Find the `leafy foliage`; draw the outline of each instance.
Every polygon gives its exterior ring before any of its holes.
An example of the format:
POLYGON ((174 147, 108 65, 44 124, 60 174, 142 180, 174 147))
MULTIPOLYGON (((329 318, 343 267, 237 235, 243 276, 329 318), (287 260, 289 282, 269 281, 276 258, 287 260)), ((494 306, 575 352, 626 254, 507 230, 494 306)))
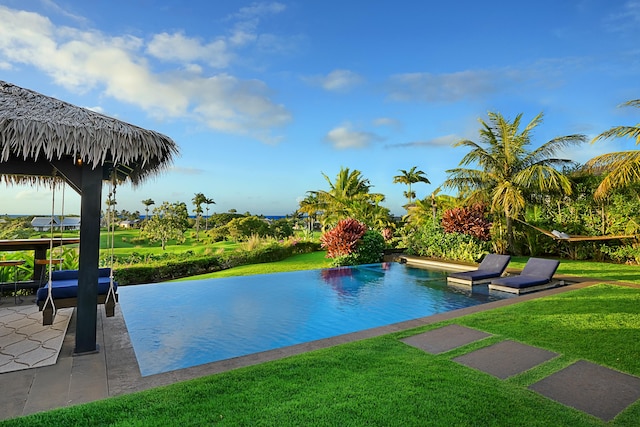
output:
POLYGON ((492 250, 491 242, 480 240, 470 235, 458 233, 446 233, 442 227, 429 221, 419 225, 409 224, 403 229, 402 246, 407 248, 406 252, 415 255, 436 258, 473 262, 477 262, 483 255, 488 253, 492 250))
POLYGON ((336 226, 322 235, 321 240, 321 246, 327 250, 327 257, 332 259, 331 266, 341 266, 372 263, 381 262, 385 246, 385 240, 380 232, 373 230, 367 230, 366 225, 352 218, 348 218, 338 222, 336 226))
POLYGON ((305 199, 305 210, 312 211, 323 211, 320 220, 324 226, 334 226, 339 221, 346 218, 354 218, 372 228, 382 229, 391 222, 389 209, 379 205, 386 197, 379 193, 370 193, 371 184, 368 179, 364 178, 359 170, 352 171, 348 168, 342 168, 333 183, 328 176, 323 174, 330 187, 329 191, 322 190, 309 192, 312 196, 316 196, 317 206, 313 198, 305 199), (310 203, 314 205, 306 206, 310 203))
POLYGON ((444 188, 455 188, 467 196, 468 200, 475 202, 488 202, 492 212, 505 218, 507 239, 510 249, 514 242, 513 236, 512 219, 520 217, 526 207, 528 199, 532 194, 571 194, 571 181, 557 167, 571 163, 570 160, 552 157, 561 150, 585 141, 585 135, 572 135, 557 137, 532 150, 527 149, 531 144, 531 133, 542 121, 542 114, 538 115, 520 131, 522 113, 511 121, 504 118, 501 114, 489 112, 489 122, 481 121, 482 127, 479 133, 479 142, 468 140, 459 141, 456 145, 465 147, 470 150, 462 159, 458 168, 447 171, 450 175, 443 185, 444 188), (478 166, 478 169, 469 168, 470 165, 478 166))
POLYGON ((318 251, 320 245, 316 242, 303 242, 292 240, 283 243, 272 241, 267 244, 250 249, 245 249, 205 256, 198 256, 189 251, 181 254, 143 255, 133 253, 128 259, 118 259, 118 265, 114 272, 116 278, 120 285, 160 282, 168 280, 218 271, 241 265, 278 261, 293 255, 318 251), (129 265, 125 265, 128 261, 129 265))
POLYGON ((384 250, 386 245, 385 240, 381 233, 375 230, 368 230, 362 237, 357 247, 357 256, 356 260, 358 264, 362 264, 377 263, 382 261, 384 250))
POLYGON ((470 235, 480 240, 487 241, 491 239, 491 232, 492 223, 485 218, 485 206, 481 204, 475 204, 470 207, 459 207, 447 210, 443 213, 441 222, 445 233, 460 233, 470 235))
POLYGON ((290 237, 294 235, 294 230, 290 220, 284 218, 276 220, 270 225, 270 235, 277 239, 284 239, 290 237))
POLYGON ((184 233, 188 227, 188 211, 185 203, 172 203, 164 202, 160 207, 154 208, 152 217, 145 221, 142 231, 142 236, 147 238, 151 241, 161 241, 162 249, 164 250, 168 241, 173 240, 180 242, 184 242, 185 238, 184 233))
POLYGON ((354 254, 359 240, 365 234, 367 227, 362 223, 352 218, 347 218, 338 222, 336 226, 322 235, 321 240, 321 246, 327 250, 327 258, 333 258, 354 254))

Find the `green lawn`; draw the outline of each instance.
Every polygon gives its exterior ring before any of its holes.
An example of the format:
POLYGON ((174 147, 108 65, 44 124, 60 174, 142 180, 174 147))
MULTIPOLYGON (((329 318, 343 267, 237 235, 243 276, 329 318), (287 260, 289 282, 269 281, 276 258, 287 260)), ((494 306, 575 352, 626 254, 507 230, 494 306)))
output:
POLYGON ((329 268, 329 261, 326 257, 326 251, 321 251, 312 253, 295 255, 282 261, 247 265, 240 266, 216 272, 179 279, 174 281, 181 281, 199 279, 254 275, 313 269, 325 268, 329 268))
MULTIPOLYGON (((640 289, 606 285, 598 285, 549 297, 519 303, 437 324, 351 343, 138 393, 7 421, 1 425, 31 426, 98 425, 128 426, 149 425, 253 425, 298 426, 306 425, 463 426, 493 425, 500 426, 595 426, 608 425, 592 417, 543 397, 527 389, 530 384, 582 358, 640 377, 640 359, 637 354, 640 336, 640 289), (501 380, 455 363, 451 358, 504 339, 511 339, 560 353, 559 357, 520 375, 505 380, 501 380), (491 338, 439 355, 431 355, 401 343, 400 338, 448 324, 455 323, 491 332, 491 338)), ((640 402, 636 402, 609 424, 616 426, 637 426, 640 418, 640 402)), ((609 271, 609 266, 587 268, 586 262, 567 263, 567 267, 591 274, 595 271, 609 271)), ((626 269, 610 270, 611 278, 628 277, 626 269)))

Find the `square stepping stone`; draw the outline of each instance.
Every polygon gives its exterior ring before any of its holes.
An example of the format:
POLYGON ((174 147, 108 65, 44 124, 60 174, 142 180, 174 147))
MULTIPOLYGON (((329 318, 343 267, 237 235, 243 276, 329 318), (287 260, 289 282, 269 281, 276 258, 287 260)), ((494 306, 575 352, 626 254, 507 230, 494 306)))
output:
POLYGON ((455 358, 454 361, 469 367, 477 369, 495 376, 501 379, 505 379, 528 370, 540 364, 557 356, 558 354, 550 351, 527 345, 513 341, 506 340, 455 358))
POLYGON ((426 352, 433 354, 438 354, 446 352, 453 349, 485 338, 492 335, 478 330, 477 330, 454 324, 446 326, 402 339, 403 342, 414 347, 420 348, 426 352))
POLYGON ((606 421, 610 421, 623 410, 631 404, 640 399, 640 378, 585 361, 579 361, 533 384, 529 388, 553 400, 582 411, 606 421))

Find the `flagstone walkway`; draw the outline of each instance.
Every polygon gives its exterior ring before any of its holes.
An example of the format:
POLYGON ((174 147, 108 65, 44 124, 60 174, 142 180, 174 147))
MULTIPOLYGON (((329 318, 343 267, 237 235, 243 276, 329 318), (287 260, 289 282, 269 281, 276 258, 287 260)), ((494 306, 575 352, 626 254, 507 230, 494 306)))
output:
MULTIPOLYGON (((586 361, 580 360, 529 386, 530 389, 558 402, 585 412, 606 421, 610 421, 623 410, 640 398, 640 378, 586 361)), ((509 340, 505 340, 453 358, 452 361, 503 379, 517 375, 542 364, 558 356, 557 353, 509 340)), ((431 354, 442 354, 492 336, 484 332, 463 326, 452 324, 403 339, 406 344, 419 348, 431 354)))

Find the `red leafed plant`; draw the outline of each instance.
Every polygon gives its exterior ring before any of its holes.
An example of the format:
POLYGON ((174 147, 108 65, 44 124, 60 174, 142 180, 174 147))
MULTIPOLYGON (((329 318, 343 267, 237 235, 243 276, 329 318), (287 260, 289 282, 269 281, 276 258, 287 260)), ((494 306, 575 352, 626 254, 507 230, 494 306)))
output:
POLYGON ((335 258, 341 256, 353 254, 356 249, 357 244, 367 230, 366 225, 352 218, 348 218, 338 222, 336 226, 322 235, 321 240, 322 247, 326 249, 328 258, 335 258))
POLYGON ((481 204, 475 204, 470 207, 453 208, 444 212, 442 218, 442 225, 445 232, 450 233, 456 232, 473 236, 481 240, 486 241, 490 240, 490 236, 491 222, 485 218, 485 206, 481 204))

